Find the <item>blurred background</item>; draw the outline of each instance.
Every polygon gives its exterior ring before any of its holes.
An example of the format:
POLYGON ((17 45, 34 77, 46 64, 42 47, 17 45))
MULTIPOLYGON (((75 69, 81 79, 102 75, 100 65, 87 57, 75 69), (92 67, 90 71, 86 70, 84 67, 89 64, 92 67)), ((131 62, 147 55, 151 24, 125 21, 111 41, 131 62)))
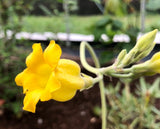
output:
MULTIPOLYGON (((54 101, 46 102, 43 104, 40 103, 36 114, 27 113, 22 111, 23 101, 22 87, 17 87, 14 81, 15 76, 25 68, 25 57, 32 51, 31 47, 33 43, 38 42, 42 43, 43 49, 47 46, 50 40, 54 40, 61 45, 63 51, 62 58, 67 58, 72 59, 80 63, 79 56, 79 46, 81 41, 88 41, 95 49, 100 61, 103 66, 111 63, 116 55, 124 48, 130 49, 136 44, 137 37, 156 28, 160 30, 160 0, 0 0, 0 129, 19 129, 23 127, 25 129, 29 128, 32 129, 42 128, 49 129, 57 128, 64 129, 75 128, 75 126, 85 129, 92 129, 100 128, 100 117, 96 117, 93 110, 95 106, 100 104, 100 100, 94 94, 99 95, 96 88, 92 90, 80 93, 72 100, 63 104, 60 104, 54 101), (76 124, 70 124, 75 117, 80 119, 74 120, 76 124), (68 115, 72 115, 71 119, 67 121, 68 115), (76 111, 75 108, 76 105, 80 105, 76 111), (52 115, 51 120, 48 116, 52 115), (71 111, 66 113, 65 110, 71 111)), ((159 49, 160 38, 156 37, 156 42, 157 44, 154 50, 155 52, 159 49)), ((89 63, 93 64, 89 55, 87 54, 89 63)), ((83 69, 82 67, 82 72, 87 72, 83 69)), ((109 79, 105 81, 109 83, 109 79)))

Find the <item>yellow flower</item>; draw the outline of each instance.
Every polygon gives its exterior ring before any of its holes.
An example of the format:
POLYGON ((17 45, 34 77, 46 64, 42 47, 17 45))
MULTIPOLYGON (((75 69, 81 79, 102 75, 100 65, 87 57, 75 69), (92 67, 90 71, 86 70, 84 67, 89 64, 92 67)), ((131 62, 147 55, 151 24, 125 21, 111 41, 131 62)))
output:
POLYGON ((160 52, 157 52, 157 53, 153 55, 153 57, 149 60, 143 63, 135 65, 132 67, 133 73, 138 73, 138 74, 150 76, 156 74, 156 73, 160 73, 160 52))
POLYGON ((70 100, 71 98, 75 96, 77 90, 83 88, 85 84, 84 85, 84 80, 81 78, 80 73, 80 69, 79 65, 75 62, 71 60, 65 59, 60 59, 61 54, 62 52, 60 47, 52 40, 49 45, 45 50, 43 53, 43 51, 40 43, 37 43, 33 44, 32 49, 33 47, 33 52, 26 58, 26 62, 27 68, 22 72, 17 75, 15 79, 16 84, 23 87, 23 91, 25 95, 24 101, 24 105, 23 109, 34 113, 36 108, 36 105, 40 99, 42 101, 47 101, 51 99, 53 99, 57 101, 61 101, 61 102, 70 100))
POLYGON ((152 58, 148 61, 147 61, 150 71, 156 73, 160 73, 160 52, 156 52, 158 53, 154 54, 152 58))

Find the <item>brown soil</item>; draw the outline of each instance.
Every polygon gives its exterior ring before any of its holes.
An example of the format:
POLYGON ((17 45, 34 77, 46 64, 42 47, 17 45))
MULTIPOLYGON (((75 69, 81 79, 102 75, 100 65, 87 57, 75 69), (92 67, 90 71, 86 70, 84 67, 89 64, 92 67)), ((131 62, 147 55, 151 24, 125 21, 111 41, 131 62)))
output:
POLYGON ((11 113, 6 111, 1 117, 0 115, 0 129, 100 129, 101 125, 101 120, 93 114, 92 110, 95 105, 100 104, 99 91, 98 87, 96 85, 95 87, 89 90, 82 92, 78 92, 74 98, 70 101, 62 103, 53 100, 46 102, 41 103, 43 102, 38 103, 36 112, 35 114, 26 112, 24 112, 22 117, 18 118, 11 113))

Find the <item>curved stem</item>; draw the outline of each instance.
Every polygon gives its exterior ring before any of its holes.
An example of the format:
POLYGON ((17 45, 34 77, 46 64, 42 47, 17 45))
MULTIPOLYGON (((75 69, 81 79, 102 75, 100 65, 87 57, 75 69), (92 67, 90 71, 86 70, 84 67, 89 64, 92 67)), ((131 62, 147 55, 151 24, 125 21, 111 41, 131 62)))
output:
POLYGON ((96 69, 100 67, 98 59, 95 53, 94 52, 94 51, 90 45, 86 42, 82 42, 80 45, 80 59, 82 64, 84 68, 91 72, 96 74, 99 73, 99 69, 96 69), (95 68, 88 64, 86 60, 85 49, 86 47, 87 49, 91 55, 97 68, 95 68))
MULTIPOLYGON (((82 65, 89 71, 96 74, 98 77, 96 78, 100 77, 104 76, 100 73, 99 67, 100 69, 100 64, 96 55, 94 51, 90 45, 86 42, 82 42, 80 46, 80 57, 82 65), (86 60, 85 51, 85 47, 87 48, 92 57, 95 64, 96 68, 93 67, 88 64, 86 60)), ((102 129, 106 129, 107 121, 106 123, 107 119, 106 121, 107 112, 106 101, 105 96, 104 83, 102 79, 99 81, 100 93, 101 97, 102 113, 102 129)))
POLYGON ((101 80, 103 79, 103 75, 101 75, 97 76, 95 79, 94 77, 93 84, 95 84, 101 80))

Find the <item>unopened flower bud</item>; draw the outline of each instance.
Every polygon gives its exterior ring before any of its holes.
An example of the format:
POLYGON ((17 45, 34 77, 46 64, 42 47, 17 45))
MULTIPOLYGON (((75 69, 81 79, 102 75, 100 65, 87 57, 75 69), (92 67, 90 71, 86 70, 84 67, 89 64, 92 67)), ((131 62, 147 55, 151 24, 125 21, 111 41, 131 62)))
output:
POLYGON ((126 56, 125 56, 121 62, 120 66, 123 67, 130 65, 135 57, 135 54, 138 52, 135 50, 130 51, 126 56))
POLYGON ((133 49, 131 49, 129 53, 126 55, 121 64, 122 67, 124 67, 134 63, 137 62, 145 57, 151 52, 155 45, 154 41, 156 34, 158 30, 156 29, 146 34, 139 39, 133 49))
POLYGON ((150 76, 156 74, 156 73, 160 73, 160 52, 159 52, 155 54, 154 54, 152 58, 149 60, 141 64, 135 65, 132 67, 132 70, 133 74, 137 75, 138 74, 145 75, 146 76, 150 76))
POLYGON ((117 66, 119 65, 126 55, 127 53, 126 49, 123 49, 119 54, 117 57, 117 58, 114 65, 117 66))
POLYGON ((136 46, 139 50, 140 51, 142 52, 147 49, 151 46, 152 46, 153 43, 157 32, 159 30, 157 29, 154 30, 142 36, 137 42, 135 48, 136 46))
POLYGON ((152 45, 147 49, 143 52, 141 53, 136 57, 135 58, 133 62, 137 62, 147 56, 153 49, 155 45, 155 41, 153 44, 152 42, 152 45))
POLYGON ((133 74, 138 75, 139 74, 143 74, 147 72, 149 67, 148 66, 148 62, 145 62, 140 64, 134 65, 132 66, 132 70, 133 74))

